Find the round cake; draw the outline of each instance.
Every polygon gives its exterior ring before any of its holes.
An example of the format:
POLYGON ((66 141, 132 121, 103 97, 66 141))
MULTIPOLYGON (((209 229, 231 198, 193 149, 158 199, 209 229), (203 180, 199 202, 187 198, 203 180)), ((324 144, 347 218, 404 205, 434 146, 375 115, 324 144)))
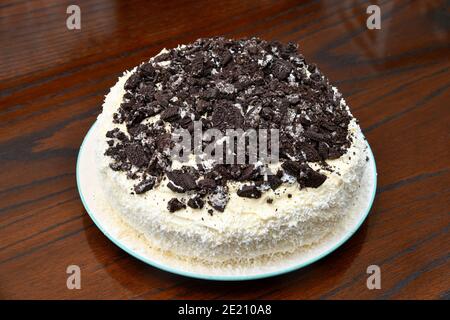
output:
MULTIPOLYGON (((368 161, 366 142, 358 124, 338 90, 332 86, 315 65, 307 63, 295 44, 264 41, 256 38, 235 40, 209 37, 169 50, 163 50, 156 56, 122 75, 105 98, 102 111, 97 120, 96 151, 96 168, 105 196, 124 222, 144 237, 153 248, 177 257, 209 263, 236 263, 290 252, 318 243, 345 221, 351 205, 359 195, 362 176, 368 161), (226 144, 229 130, 248 132, 270 132, 270 142, 277 141, 277 151, 272 144, 268 149, 277 156, 269 161, 249 161, 255 158, 245 150, 243 162, 224 162, 204 155, 176 158, 173 151, 179 140, 178 132, 188 132, 194 140, 200 124, 200 142, 187 149, 204 152, 208 146, 226 144), (213 139, 207 130, 223 133, 223 139, 213 139)), ((258 137, 256 150, 262 150, 262 140, 258 137)), ((236 160, 236 149, 231 149, 232 159, 236 160)))

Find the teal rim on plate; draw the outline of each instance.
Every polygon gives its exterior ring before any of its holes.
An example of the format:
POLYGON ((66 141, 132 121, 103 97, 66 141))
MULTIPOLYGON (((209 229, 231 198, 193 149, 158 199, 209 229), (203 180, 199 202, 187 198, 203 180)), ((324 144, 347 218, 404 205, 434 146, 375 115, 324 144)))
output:
POLYGON ((102 225, 91 211, 83 195, 80 185, 80 171, 79 167, 80 161, 80 155, 82 154, 84 145, 97 122, 95 122, 88 131, 82 142, 77 158, 76 171, 76 181, 79 194, 86 211, 95 224, 105 236, 117 246, 132 256, 153 267, 172 273, 192 278, 216 281, 236 281, 253 280, 278 276, 287 273, 298 270, 311 264, 319 260, 332 253, 354 235, 361 226, 367 217, 372 207, 376 193, 377 185, 377 175, 375 159, 368 143, 369 158, 373 163, 373 188, 369 204, 365 212, 354 228, 346 233, 344 237, 338 241, 330 248, 326 251, 308 260, 297 265, 281 268, 279 270, 249 275, 214 275, 191 272, 166 265, 143 256, 133 250, 111 235, 102 225))

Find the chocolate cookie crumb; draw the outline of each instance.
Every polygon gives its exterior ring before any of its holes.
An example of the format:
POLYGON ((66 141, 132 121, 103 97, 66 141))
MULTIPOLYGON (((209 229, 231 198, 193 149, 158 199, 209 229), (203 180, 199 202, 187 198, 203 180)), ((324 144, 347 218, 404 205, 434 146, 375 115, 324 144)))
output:
POLYGON ((192 208, 195 209, 202 209, 204 206, 204 201, 198 196, 196 196, 188 200, 187 205, 192 208))
POLYGON ((181 193, 192 190, 196 189, 197 187, 195 180, 195 178, 192 174, 178 170, 174 170, 170 172, 166 172, 166 174, 170 181, 167 186, 173 191, 181 193))
POLYGON ((174 212, 179 210, 187 208, 186 207, 186 205, 181 202, 176 198, 171 198, 173 199, 169 200, 167 208, 168 208, 169 212, 174 212))
POLYGON ((134 186, 134 190, 136 194, 141 194, 147 191, 152 189, 154 187, 156 180, 156 178, 151 176, 134 186))
POLYGON ((260 198, 262 194, 260 190, 258 190, 256 186, 252 185, 244 185, 237 191, 237 195, 241 197, 252 198, 260 198))
POLYGON ((326 176, 314 170, 306 164, 304 164, 302 168, 302 172, 298 178, 299 184, 303 187, 309 187, 316 188, 323 184, 326 180, 326 176))
POLYGON ((280 177, 276 175, 269 175, 268 178, 268 183, 272 190, 276 190, 279 186, 281 186, 283 182, 282 181, 280 177))

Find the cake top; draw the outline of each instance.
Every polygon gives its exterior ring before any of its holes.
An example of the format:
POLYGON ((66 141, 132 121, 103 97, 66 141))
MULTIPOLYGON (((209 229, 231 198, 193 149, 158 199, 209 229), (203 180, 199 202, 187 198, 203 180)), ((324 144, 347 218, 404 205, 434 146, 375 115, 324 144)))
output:
POLYGON ((275 190, 284 183, 298 182, 299 188, 317 188, 326 180, 326 176, 309 166, 307 162, 319 162, 324 170, 331 170, 324 160, 340 158, 351 144, 348 126, 352 118, 342 98, 315 66, 307 63, 295 44, 284 45, 278 42, 268 42, 256 38, 236 40, 220 38, 198 39, 191 44, 167 50, 136 68, 126 82, 123 101, 113 119, 114 123, 125 124, 126 131, 116 128, 106 134, 108 146, 105 154, 111 158, 110 169, 124 172, 128 178, 136 181, 132 192, 138 195, 147 192, 166 179, 171 190, 186 197, 181 198, 175 197, 168 202, 168 209, 172 212, 189 206, 193 208, 203 208, 206 202, 214 209, 224 211, 229 195, 228 183, 239 183, 238 196, 258 199, 264 191, 270 189, 275 190), (262 144, 261 134, 255 142, 256 149, 244 149, 242 161, 237 161, 238 140, 217 139, 220 132, 226 138, 231 130, 240 132, 240 137, 249 138, 248 132, 266 132, 270 145, 265 147, 268 152, 277 154, 275 167, 259 159, 255 163, 253 153, 261 154, 262 144), (201 155, 194 164, 175 160, 173 151, 180 141, 179 132, 186 132, 191 139, 187 151, 202 151, 201 155), (209 154, 204 152, 211 145, 225 145, 209 154), (217 150, 223 151, 222 159, 233 160, 225 163, 217 160, 217 150), (212 137, 207 130, 214 130, 217 134, 212 137), (195 138, 200 129, 200 139, 195 138))

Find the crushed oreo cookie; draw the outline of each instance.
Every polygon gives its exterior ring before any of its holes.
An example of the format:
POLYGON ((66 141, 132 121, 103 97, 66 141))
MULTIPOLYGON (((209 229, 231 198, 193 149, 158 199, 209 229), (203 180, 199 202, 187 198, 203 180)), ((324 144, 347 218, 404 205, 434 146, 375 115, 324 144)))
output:
MULTIPOLYGON (((113 123, 126 125, 126 131, 116 128, 106 133, 107 143, 106 155, 111 158, 111 170, 126 172, 128 178, 136 181, 134 192, 139 195, 149 191, 164 180, 173 192, 189 195, 188 206, 195 209, 203 208, 206 202, 217 211, 223 211, 229 199, 227 183, 233 181, 245 183, 237 192, 239 197, 260 198, 265 189, 275 190, 287 181, 282 177, 286 174, 295 178, 301 188, 317 188, 326 181, 326 176, 310 167, 306 162, 319 162, 326 168, 325 160, 338 158, 344 154, 352 142, 348 134, 348 127, 351 117, 340 95, 333 88, 315 65, 308 64, 294 43, 285 45, 276 41, 268 42, 256 38, 233 40, 218 37, 198 40, 191 44, 172 49, 140 65, 123 86, 126 91, 119 109, 113 116, 113 123), (279 129, 281 169, 272 175, 264 175, 261 167, 253 164, 198 166, 173 170, 169 151, 173 145, 172 134, 175 129, 183 128, 193 132, 193 123, 196 119, 202 121, 203 129, 215 128, 223 132, 227 129, 279 129)), ((172 212, 185 208, 185 204, 174 198, 168 202, 168 210, 172 212)))
POLYGON ((276 175, 269 175, 268 178, 268 183, 270 187, 272 190, 276 190, 279 186, 281 186, 283 182, 281 178, 283 174, 284 173, 280 170, 279 170, 276 175))
POLYGON ((262 194, 260 190, 254 185, 244 185, 237 191, 237 195, 241 197, 252 198, 260 198, 262 194))
POLYGON ((202 209, 204 206, 204 200, 200 197, 202 196, 197 195, 192 198, 189 199, 187 205, 192 208, 195 209, 202 209))
POLYGON ((181 202, 181 201, 176 198, 171 198, 173 199, 169 200, 167 208, 169 211, 170 212, 174 212, 179 210, 187 208, 186 207, 186 205, 181 202))
POLYGON ((140 182, 136 185, 134 186, 134 190, 136 194, 140 194, 145 193, 145 192, 150 190, 154 187, 156 180, 156 178, 151 176, 140 182))
POLYGON ((184 192, 194 190, 198 187, 197 186, 194 175, 193 175, 188 172, 184 172, 180 170, 172 170, 174 171, 170 171, 166 172, 166 174, 169 180, 170 180, 167 186, 173 191, 181 193, 186 193, 184 192))

